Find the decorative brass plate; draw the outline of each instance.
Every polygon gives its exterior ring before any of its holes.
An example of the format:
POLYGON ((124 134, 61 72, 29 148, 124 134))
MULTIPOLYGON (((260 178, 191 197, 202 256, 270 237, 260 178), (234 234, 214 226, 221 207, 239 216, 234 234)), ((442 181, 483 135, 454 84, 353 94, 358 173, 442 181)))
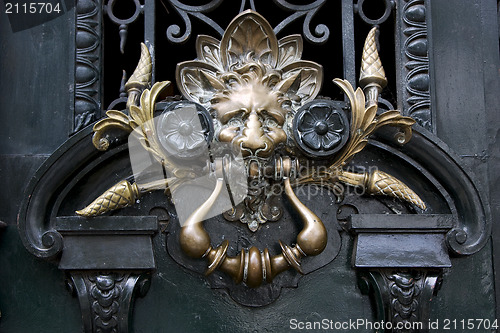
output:
POLYGON ((399 126, 401 130, 396 139, 401 145, 409 141, 414 120, 393 110, 378 114, 378 95, 387 82, 375 43, 375 27, 368 34, 363 51, 360 85, 356 90, 345 80, 333 79, 349 98, 349 107, 343 108, 334 102, 315 99, 321 88, 323 74, 321 65, 301 59, 303 46, 301 35, 291 35, 278 40, 268 22, 256 12, 247 11, 238 15, 229 25, 220 41, 208 36, 199 36, 196 45, 197 59, 177 64, 176 83, 185 99, 197 103, 200 114, 209 114, 214 130, 213 141, 208 129, 194 134, 188 120, 165 114, 155 121, 155 106, 158 96, 171 82, 165 81, 156 83, 149 89, 151 77, 151 63, 147 48, 143 45, 140 63, 127 84, 129 114, 112 110, 94 126, 94 146, 103 151, 109 147, 109 131, 117 128, 137 136, 143 147, 166 171, 170 177, 142 184, 122 180, 77 214, 91 217, 130 205, 143 193, 167 187, 172 194, 188 180, 208 174, 215 179, 214 189, 206 201, 198 207, 193 207, 191 215, 183 222, 179 238, 181 249, 190 257, 208 259, 207 275, 218 269, 232 276, 236 283, 244 282, 248 287, 256 287, 265 282, 271 283, 278 274, 291 268, 301 272, 301 258, 320 254, 327 244, 327 231, 320 218, 298 199, 292 188, 297 185, 314 184, 332 188, 340 183, 364 187, 366 194, 385 195, 409 202, 423 210, 426 206, 416 193, 395 177, 378 170, 362 174, 345 171, 346 164, 367 145, 369 136, 384 125, 399 126), (249 191, 242 202, 232 202, 233 207, 223 215, 228 220, 245 222, 251 231, 257 232, 266 221, 279 221, 281 208, 275 203, 276 193, 266 190, 277 186, 281 188, 303 225, 294 245, 290 246, 280 241, 281 253, 272 256, 268 249, 261 250, 253 246, 235 256, 228 256, 228 239, 215 248, 202 222, 223 191, 232 192, 227 180, 231 177, 231 155, 243 155, 249 191), (210 143, 227 143, 232 151, 209 149, 210 159, 201 169, 178 161, 201 144, 204 138, 210 143), (326 167, 320 170, 306 162, 310 159, 319 159, 326 167), (345 114, 350 106, 350 125, 345 114), (177 147, 164 148, 176 141, 177 147), (174 131, 173 120, 180 130, 174 131))

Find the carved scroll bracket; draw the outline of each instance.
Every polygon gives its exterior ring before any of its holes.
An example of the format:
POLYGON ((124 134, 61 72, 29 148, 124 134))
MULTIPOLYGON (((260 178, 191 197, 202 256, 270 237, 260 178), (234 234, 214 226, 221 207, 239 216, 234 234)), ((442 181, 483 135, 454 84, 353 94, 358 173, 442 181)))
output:
POLYGON ((65 248, 59 264, 59 268, 68 272, 69 278, 67 282, 68 287, 79 299, 83 324, 84 332, 128 332, 130 324, 134 300, 136 296, 145 296, 149 288, 152 271, 155 267, 151 236, 157 231, 156 217, 152 216, 122 216, 112 217, 108 216, 94 219, 90 221, 77 217, 61 217, 57 219, 56 228, 63 238, 65 248))
MULTIPOLYGON (((391 327, 393 332, 430 332, 428 327, 430 310, 430 303, 439 290, 442 282, 442 270, 383 269, 364 271, 360 276, 359 285, 363 293, 371 295, 375 301, 377 314, 377 322, 385 322, 385 328, 391 327)), ((384 330, 374 330, 377 332, 384 332, 384 330)))
POLYGON ((359 286, 362 292, 371 296, 376 304, 376 314, 378 322, 384 321, 386 325, 384 329, 376 330, 376 332, 390 331, 395 332, 428 332, 428 326, 431 300, 436 295, 441 283, 443 269, 451 266, 445 241, 445 234, 453 227, 453 215, 437 214, 415 215, 371 215, 355 214, 350 217, 350 229, 356 233, 356 239, 353 257, 353 266, 359 270, 359 286))
POLYGON ((115 271, 106 272, 88 271, 71 271, 69 274, 70 277, 67 284, 69 289, 78 296, 82 314, 84 332, 128 332, 131 320, 131 314, 133 307, 133 301, 136 296, 144 297, 149 289, 151 275, 146 272, 137 272, 115 271))

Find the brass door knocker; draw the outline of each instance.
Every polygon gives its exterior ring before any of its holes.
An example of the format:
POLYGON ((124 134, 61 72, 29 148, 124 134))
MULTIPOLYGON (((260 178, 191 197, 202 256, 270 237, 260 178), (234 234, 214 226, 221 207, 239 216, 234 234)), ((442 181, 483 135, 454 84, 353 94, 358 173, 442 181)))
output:
POLYGON ((155 120, 157 98, 170 81, 156 82, 151 88, 151 60, 147 49, 143 44, 139 65, 127 84, 129 114, 113 110, 106 112, 107 117, 95 124, 93 142, 97 149, 106 150, 110 145, 110 130, 117 129, 133 133, 147 152, 167 171, 168 178, 139 184, 125 180, 115 185, 77 214, 89 217, 132 205, 141 194, 167 187, 172 194, 187 180, 206 174, 215 178, 215 187, 207 200, 198 207, 192 207, 192 212, 182 226, 179 241, 183 252, 193 258, 207 258, 207 275, 218 269, 232 276, 236 283, 244 282, 250 287, 257 287, 264 282, 271 283, 278 274, 291 268, 301 272, 301 258, 320 254, 327 244, 327 233, 322 221, 298 199, 293 190, 294 186, 313 184, 333 188, 339 183, 363 187, 367 194, 391 196, 409 202, 423 210, 426 206, 416 193, 395 177, 378 170, 368 173, 355 173, 345 170, 346 164, 365 147, 371 134, 382 126, 388 125, 401 127, 396 139, 401 145, 409 141, 414 120, 395 110, 378 113, 378 95, 387 82, 375 43, 376 27, 371 30, 364 45, 360 82, 361 88, 354 89, 348 81, 333 79, 347 96, 350 104, 317 98, 324 75, 320 64, 302 59, 302 39, 300 35, 291 35, 278 40, 268 22, 256 12, 247 11, 238 15, 229 25, 220 41, 208 36, 198 36, 196 47, 197 59, 177 64, 176 83, 185 100, 165 109, 159 119, 155 120), (222 215, 229 221, 240 221, 255 233, 268 221, 278 221, 281 216, 281 208, 272 201, 276 195, 266 190, 275 185, 280 185, 303 226, 292 247, 279 241, 282 252, 272 256, 267 248, 262 251, 253 246, 235 256, 228 255, 228 239, 214 248, 202 222, 231 178, 230 155, 242 155, 249 190, 241 202, 232 202, 232 208, 222 215), (206 145, 210 158, 204 166, 189 161, 198 157, 206 145), (320 160, 326 167, 320 170, 310 166, 307 160, 320 160), (226 143, 231 149, 213 149, 212 143, 226 143), (197 116, 187 116, 180 107, 190 107, 197 116), (194 119, 200 121, 198 128, 189 122, 194 119))
POLYGON ((327 233, 322 221, 297 198, 291 187, 290 177, 293 161, 287 157, 283 159, 279 158, 276 162, 276 168, 283 177, 285 192, 293 207, 299 214, 300 218, 304 225, 302 231, 298 234, 296 244, 291 247, 279 241, 282 251, 279 255, 271 256, 267 248, 262 252, 254 246, 234 257, 227 256, 229 241, 225 240, 218 248, 212 248, 209 235, 204 229, 201 222, 223 188, 224 180, 223 174, 227 172, 222 159, 216 159, 215 164, 217 179, 216 187, 209 198, 204 204, 194 211, 181 228, 180 243, 182 250, 188 255, 194 258, 207 258, 209 263, 206 273, 208 275, 218 268, 232 276, 236 283, 244 282, 250 287, 257 287, 264 281, 271 282, 276 275, 292 267, 301 273, 300 262, 301 257, 317 255, 323 251, 327 242, 327 233))

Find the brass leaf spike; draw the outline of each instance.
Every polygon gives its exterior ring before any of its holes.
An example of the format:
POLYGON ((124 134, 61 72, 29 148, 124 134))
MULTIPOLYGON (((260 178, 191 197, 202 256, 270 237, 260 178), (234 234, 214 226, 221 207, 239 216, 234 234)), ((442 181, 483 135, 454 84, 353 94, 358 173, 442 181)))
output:
POLYGON ((336 79, 334 81, 347 95, 351 105, 351 136, 345 148, 330 169, 335 176, 330 175, 330 180, 340 181, 346 184, 356 186, 363 186, 368 194, 391 196, 411 203, 422 209, 426 208, 424 202, 405 184, 396 178, 386 173, 377 170, 370 173, 356 174, 342 170, 342 168, 350 158, 361 151, 368 142, 368 137, 376 130, 384 125, 398 126, 403 129, 403 134, 398 137, 398 142, 402 144, 408 142, 411 137, 411 127, 415 122, 412 118, 402 116, 397 110, 390 110, 377 116, 378 102, 378 96, 387 83, 384 70, 379 55, 376 44, 376 38, 377 28, 375 27, 370 30, 364 45, 360 75, 360 84, 368 98, 368 103, 365 103, 365 95, 360 88, 355 91, 348 81, 336 79))
POLYGON ((369 194, 390 196, 402 200, 409 202, 424 210, 427 206, 425 204, 415 192, 402 182, 396 178, 384 172, 377 170, 370 173, 364 173, 360 174, 343 171, 337 176, 340 182, 354 186, 362 186, 369 194))
POLYGON ((378 95, 387 84, 387 80, 385 74, 376 45, 375 39, 377 28, 373 27, 370 31, 366 39, 363 51, 360 78, 360 83, 368 97, 368 102, 366 104, 365 95, 359 87, 355 91, 348 81, 334 78, 334 82, 342 89, 349 99, 351 106, 351 135, 350 139, 340 155, 332 166, 332 168, 338 168, 342 166, 354 155, 360 152, 366 145, 368 141, 368 137, 376 130, 384 125, 398 126, 403 129, 405 135, 403 140, 398 140, 400 144, 408 142, 411 137, 411 126, 416 122, 412 118, 402 116, 399 111, 395 110, 388 111, 382 114, 377 116, 378 104, 378 95))
MULTIPOLYGON (((131 106, 139 106, 139 96, 151 86, 152 69, 151 56, 145 44, 141 42, 141 55, 137 66, 134 72, 125 85, 125 89, 128 95, 127 107, 130 111, 131 106)), ((127 116, 125 113, 115 110, 110 110, 106 112, 106 117, 95 124, 93 130, 94 130, 93 143, 96 148, 102 151, 108 150, 110 143, 107 134, 111 129, 117 129, 126 132, 130 132, 135 128, 131 126, 131 121, 138 117, 136 112, 136 118, 127 116)), ((149 105, 144 105, 139 112, 144 114, 140 118, 146 120, 152 111, 148 109, 149 105)), ((168 81, 164 81, 161 90, 162 90, 171 83, 168 81)))

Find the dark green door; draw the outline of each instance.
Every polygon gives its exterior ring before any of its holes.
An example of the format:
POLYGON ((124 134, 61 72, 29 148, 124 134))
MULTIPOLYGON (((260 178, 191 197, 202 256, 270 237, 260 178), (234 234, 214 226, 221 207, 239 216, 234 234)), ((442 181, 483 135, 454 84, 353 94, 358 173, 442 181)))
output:
POLYGON ((125 2, 93 0, 33 3, 4 1, 0 18, 0 93, 2 103, 0 241, 0 332, 276 332, 299 331, 395 332, 497 332, 498 267, 499 165, 498 135, 499 75, 498 5, 494 0, 456 1, 417 0, 369 1, 228 1, 195 2, 139 0, 125 2), (212 206, 209 196, 218 197, 212 206))

